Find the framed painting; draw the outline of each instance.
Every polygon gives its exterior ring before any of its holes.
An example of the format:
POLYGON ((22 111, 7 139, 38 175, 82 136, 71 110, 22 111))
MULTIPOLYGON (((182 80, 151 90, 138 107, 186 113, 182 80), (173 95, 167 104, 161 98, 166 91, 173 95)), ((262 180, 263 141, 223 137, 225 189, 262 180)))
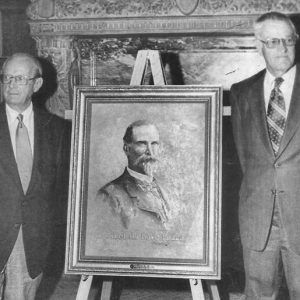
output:
POLYGON ((68 214, 66 258, 65 271, 69 274, 81 274, 100 275, 219 279, 221 266, 221 197, 222 89, 218 86, 195 86, 102 86, 92 87, 80 86, 76 88, 73 115, 72 144, 68 214))

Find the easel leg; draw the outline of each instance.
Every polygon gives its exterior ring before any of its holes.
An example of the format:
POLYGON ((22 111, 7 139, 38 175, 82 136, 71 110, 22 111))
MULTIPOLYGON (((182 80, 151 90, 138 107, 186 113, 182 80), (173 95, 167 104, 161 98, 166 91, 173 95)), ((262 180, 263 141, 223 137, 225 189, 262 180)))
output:
POLYGON ((110 300, 112 291, 112 285, 113 281, 111 280, 104 280, 102 284, 102 287, 101 296, 100 300, 110 300))
POLYGON ((220 300, 219 291, 218 293, 218 288, 215 281, 211 280, 207 280, 205 281, 207 286, 207 287, 209 291, 210 296, 211 294, 211 299, 216 300, 220 300))
POLYGON ((91 285, 93 276, 83 275, 81 277, 80 283, 77 294, 76 299, 77 300, 87 300, 91 285))
POLYGON ((202 280, 198 279, 189 279, 191 288, 192 295, 192 299, 195 300, 205 300, 204 292, 203 291, 202 280))

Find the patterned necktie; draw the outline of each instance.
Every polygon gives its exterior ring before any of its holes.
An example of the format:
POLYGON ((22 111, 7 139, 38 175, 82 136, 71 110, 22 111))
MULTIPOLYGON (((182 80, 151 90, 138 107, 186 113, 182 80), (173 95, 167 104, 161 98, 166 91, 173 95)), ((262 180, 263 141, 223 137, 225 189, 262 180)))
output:
POLYGON ((275 155, 277 155, 279 148, 281 139, 283 135, 286 121, 286 111, 284 99, 283 95, 280 89, 280 86, 284 80, 280 77, 275 79, 275 84, 273 89, 271 92, 270 98, 267 111, 267 117, 268 129, 271 142, 275 155))
POLYGON ((28 131, 26 127, 23 122, 23 115, 19 114, 17 118, 19 122, 17 127, 16 134, 16 158, 19 174, 21 181, 24 193, 26 193, 30 181, 33 161, 31 147, 29 138, 28 131))

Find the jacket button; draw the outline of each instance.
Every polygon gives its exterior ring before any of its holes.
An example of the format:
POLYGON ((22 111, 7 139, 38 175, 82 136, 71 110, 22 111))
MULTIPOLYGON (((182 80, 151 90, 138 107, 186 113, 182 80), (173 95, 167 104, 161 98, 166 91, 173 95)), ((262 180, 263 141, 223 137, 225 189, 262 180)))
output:
POLYGON ((277 163, 276 162, 274 166, 276 167, 274 168, 279 168, 281 165, 282 164, 278 162, 277 163))
POLYGON ((27 201, 25 199, 24 201, 23 199, 22 204, 23 207, 27 205, 27 201))

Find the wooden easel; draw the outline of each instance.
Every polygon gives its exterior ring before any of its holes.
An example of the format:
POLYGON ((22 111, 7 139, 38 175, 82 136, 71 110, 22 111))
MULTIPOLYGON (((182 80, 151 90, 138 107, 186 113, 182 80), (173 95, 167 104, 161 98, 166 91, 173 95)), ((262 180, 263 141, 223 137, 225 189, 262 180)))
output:
MULTIPOLYGON (((130 83, 130 85, 143 85, 146 71, 149 64, 151 68, 154 85, 166 85, 165 74, 163 70, 161 59, 159 52, 155 50, 140 50, 137 55, 130 83)), ((76 300, 87 300, 91 285, 93 277, 93 275, 82 275, 77 294, 76 300)), ((205 297, 203 289, 203 280, 199 278, 193 278, 189 279, 191 290, 193 300, 205 300, 205 297)), ((113 277, 111 279, 102 281, 102 289, 101 293, 100 300, 110 300, 112 291, 113 277)), ((211 280, 206 280, 205 282, 212 300, 220 300, 218 289, 215 281, 211 280)))

